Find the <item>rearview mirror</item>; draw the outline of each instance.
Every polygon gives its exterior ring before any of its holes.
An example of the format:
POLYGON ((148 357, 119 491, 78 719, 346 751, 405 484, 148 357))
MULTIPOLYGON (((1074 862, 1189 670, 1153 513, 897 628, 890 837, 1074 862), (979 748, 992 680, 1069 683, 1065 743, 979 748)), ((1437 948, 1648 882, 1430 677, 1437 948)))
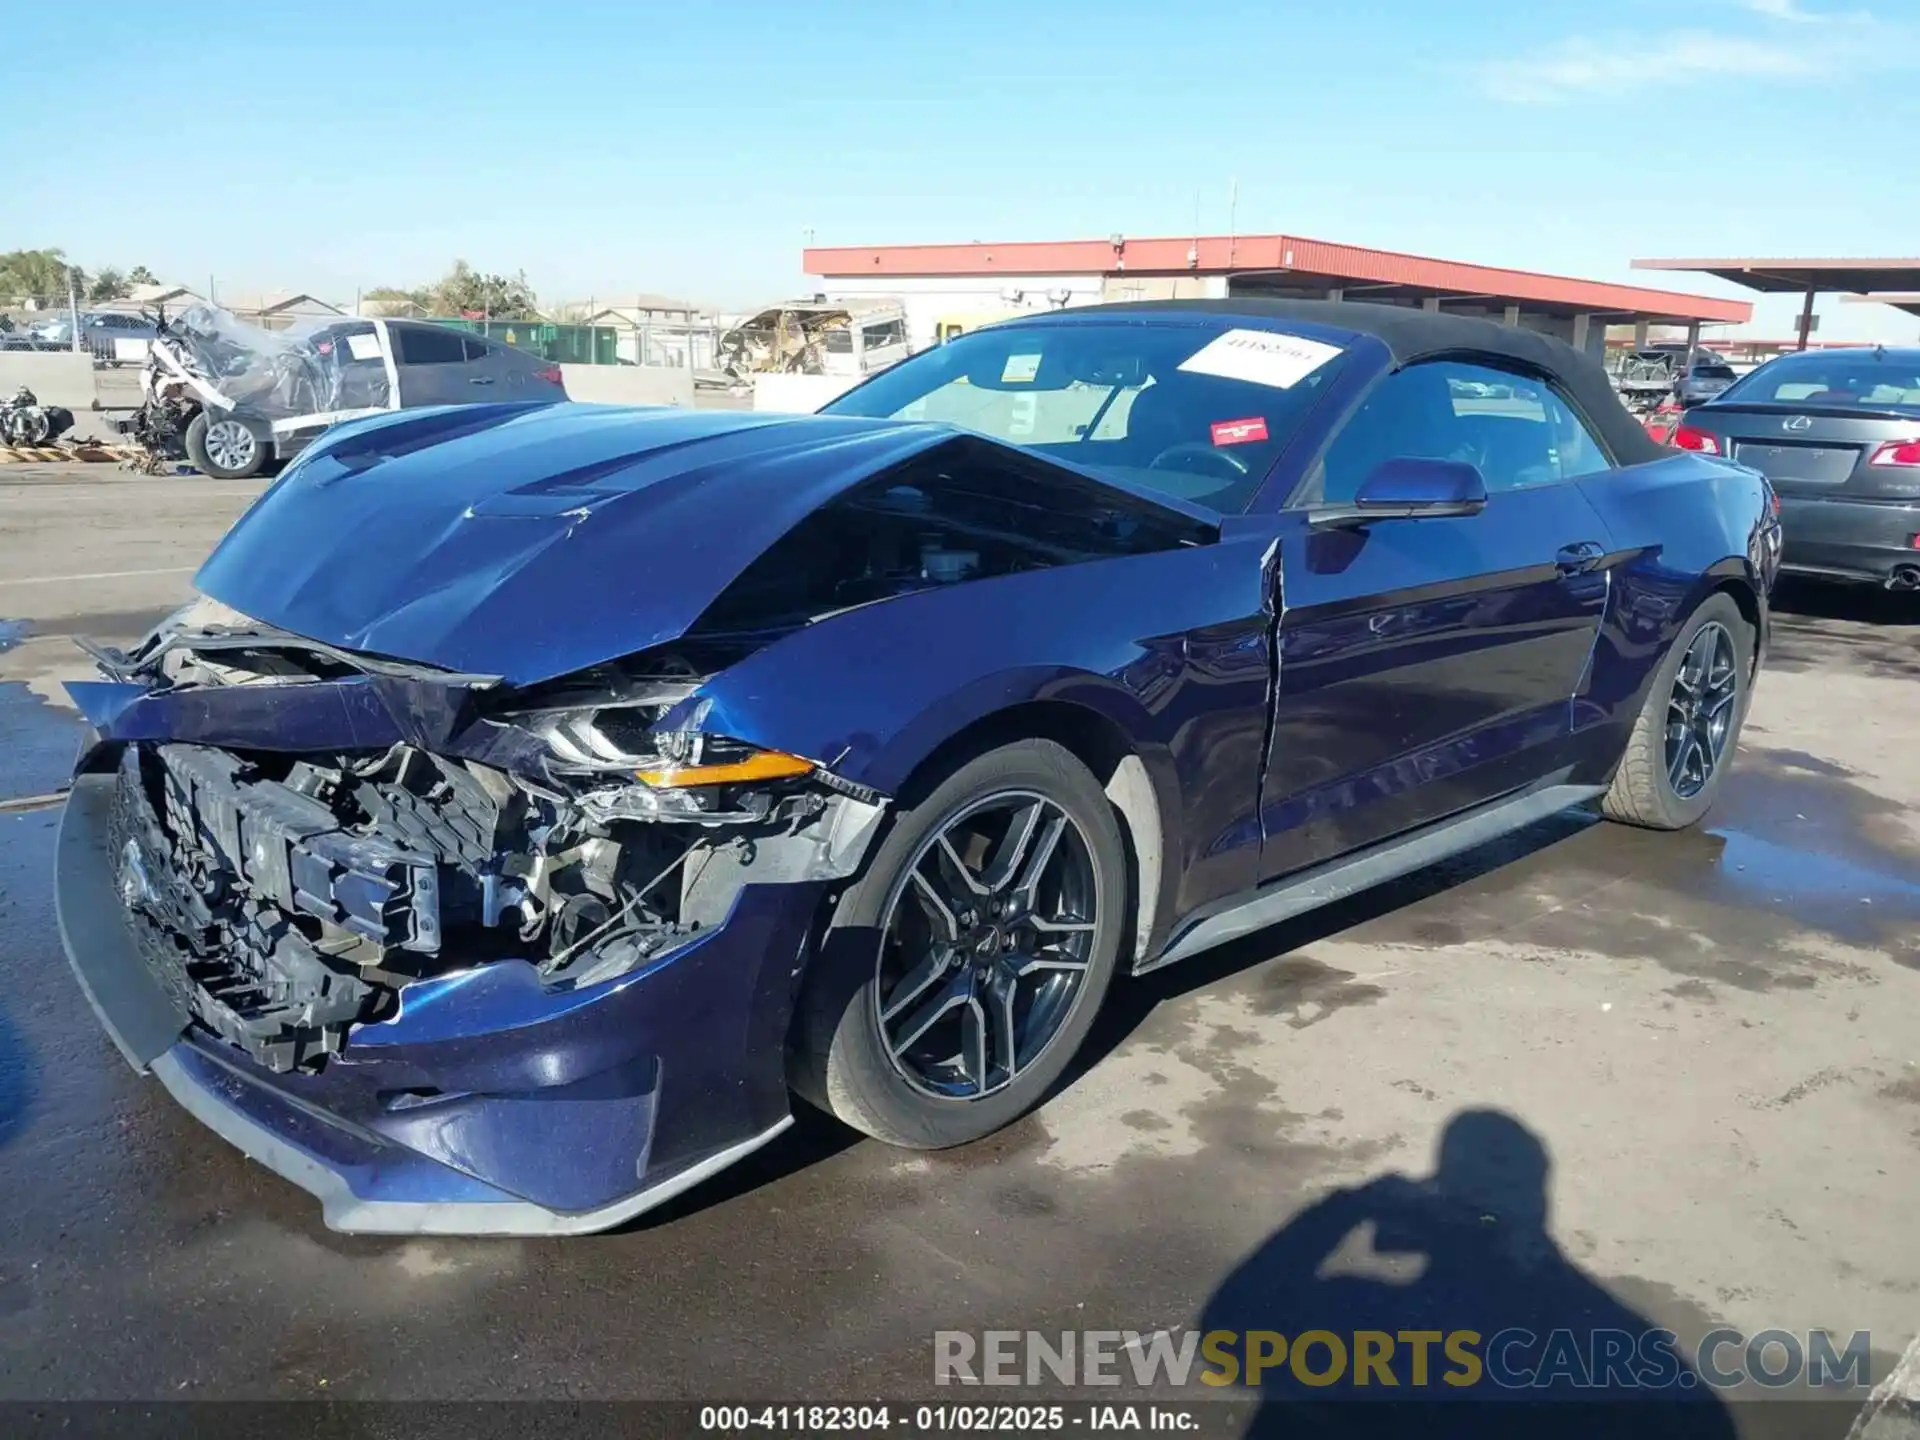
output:
POLYGON ((1476 466, 1460 461, 1398 456, 1381 462, 1361 484, 1351 504, 1315 506, 1309 512, 1310 523, 1317 527, 1363 525, 1380 520, 1454 517, 1478 514, 1487 504, 1487 490, 1476 466))

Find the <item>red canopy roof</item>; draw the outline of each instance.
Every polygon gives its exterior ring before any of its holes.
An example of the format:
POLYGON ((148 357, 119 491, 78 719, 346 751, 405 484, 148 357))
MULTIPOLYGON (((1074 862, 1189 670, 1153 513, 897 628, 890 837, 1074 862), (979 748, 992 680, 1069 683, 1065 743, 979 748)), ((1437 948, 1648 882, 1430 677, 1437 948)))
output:
POLYGON ((834 279, 945 276, 1120 274, 1157 275, 1203 274, 1269 278, 1365 293, 1371 298, 1424 298, 1429 295, 1607 318, 1740 323, 1752 318, 1751 303, 1442 260, 1282 234, 1063 241, 808 248, 803 257, 805 273, 834 279))

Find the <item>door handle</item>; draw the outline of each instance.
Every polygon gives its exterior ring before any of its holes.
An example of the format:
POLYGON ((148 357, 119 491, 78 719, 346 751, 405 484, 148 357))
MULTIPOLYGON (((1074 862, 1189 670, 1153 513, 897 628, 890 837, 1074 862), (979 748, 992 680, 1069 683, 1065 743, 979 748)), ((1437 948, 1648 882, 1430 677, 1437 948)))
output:
POLYGON ((1596 567, 1605 554, 1604 546, 1595 541, 1580 541, 1563 546, 1557 551, 1555 560, 1556 568, 1564 575, 1574 575, 1588 572, 1596 567))
POLYGON ((469 383, 475 385, 489 385, 495 382, 492 377, 470 377, 469 383))

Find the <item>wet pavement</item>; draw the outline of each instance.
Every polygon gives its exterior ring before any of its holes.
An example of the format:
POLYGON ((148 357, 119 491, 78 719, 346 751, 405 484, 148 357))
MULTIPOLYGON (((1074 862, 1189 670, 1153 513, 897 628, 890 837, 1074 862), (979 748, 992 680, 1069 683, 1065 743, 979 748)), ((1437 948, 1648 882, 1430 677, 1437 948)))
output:
MULTIPOLYGON (((0 814, 0 1287, 0 1397, 863 1398, 927 1395, 935 1329, 1158 1329, 1214 1318, 1284 1329, 1351 1322, 1356 1292, 1390 1307, 1408 1292, 1336 1287, 1327 1270, 1378 1273, 1388 1242, 1361 1224, 1332 1257, 1300 1252, 1303 1218, 1335 1200, 1365 1222, 1377 1197, 1432 1172, 1442 1136, 1487 1135, 1486 1110, 1539 1161, 1532 1193, 1488 1200, 1539 1252, 1496 1278, 1499 1302, 1539 1310, 1597 1295, 1617 1314, 1696 1338, 1712 1327, 1871 1330, 1878 1375, 1920 1324, 1920 1253, 1911 1216, 1920 1185, 1920 764, 1912 687, 1920 606, 1793 591, 1728 789, 1700 831, 1656 836, 1569 814, 1450 864, 1117 990, 1073 1082, 1038 1113, 979 1145, 932 1157, 889 1151, 810 1116, 750 1162, 617 1234, 556 1242, 345 1238, 323 1230, 315 1203, 208 1134, 126 1067, 99 1032, 61 958, 47 880, 58 808, 0 814)), ((102 599, 89 579, 0 591, 0 801, 58 785, 77 733, 55 682, 83 672, 62 635, 84 628, 124 641, 184 596, 185 573, 102 599)), ((208 545, 242 496, 148 494, 182 549, 208 545)), ((161 567, 94 562, 55 572, 36 545, 36 575, 161 567)), ((1433 1254, 1430 1286, 1472 1270, 1433 1254)))

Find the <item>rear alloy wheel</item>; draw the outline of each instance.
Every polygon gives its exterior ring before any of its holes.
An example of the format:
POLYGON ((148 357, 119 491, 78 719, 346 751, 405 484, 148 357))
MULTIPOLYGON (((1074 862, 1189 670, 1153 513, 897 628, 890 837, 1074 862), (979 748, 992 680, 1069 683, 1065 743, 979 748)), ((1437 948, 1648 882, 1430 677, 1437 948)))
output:
POLYGON ((794 1088, 844 1122, 893 1144, 940 1149, 978 1138, 1010 1122, 1043 1097, 1066 1070, 1091 1024, 1113 973, 1128 900, 1127 874, 1118 820, 1097 781, 1071 753, 1049 741, 1029 740, 990 751, 960 767, 918 802, 901 811, 859 881, 840 898, 803 995, 794 1060, 794 1088))
POLYGON ((259 474, 266 464, 267 448, 251 428, 242 421, 230 416, 215 418, 201 410, 188 426, 184 442, 190 460, 203 474, 222 479, 248 479, 259 474))
POLYGON ((1730 595, 1712 595, 1692 614, 1656 675, 1602 809, 1609 818, 1651 828, 1677 830, 1696 823, 1710 806, 1730 766, 1748 702, 1753 643, 1753 632, 1730 595))

